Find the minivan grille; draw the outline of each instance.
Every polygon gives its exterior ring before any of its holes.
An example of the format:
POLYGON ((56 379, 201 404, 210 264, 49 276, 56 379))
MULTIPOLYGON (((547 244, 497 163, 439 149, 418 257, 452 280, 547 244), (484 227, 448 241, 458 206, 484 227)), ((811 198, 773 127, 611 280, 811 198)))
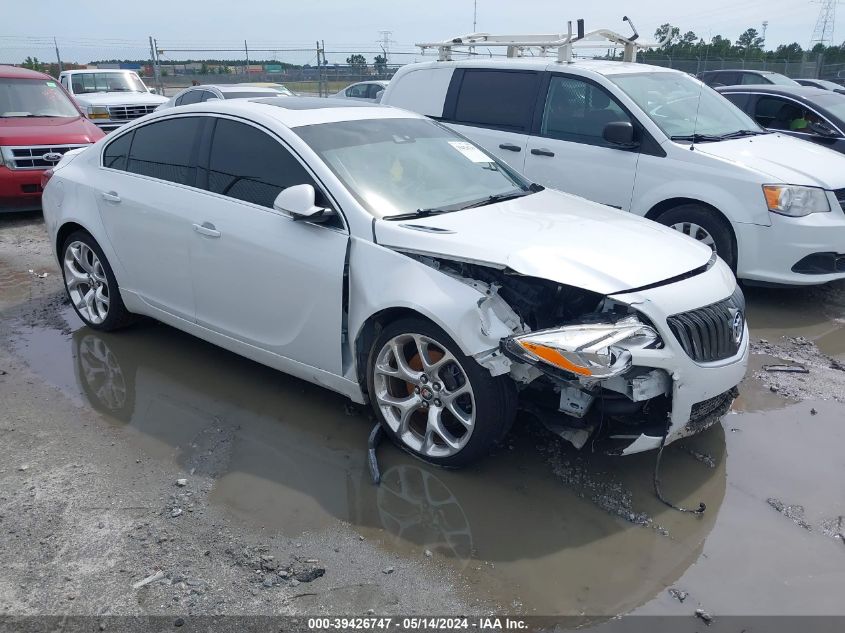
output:
POLYGON ((721 360, 734 356, 738 351, 745 322, 744 312, 745 300, 738 286, 735 293, 727 299, 698 309, 668 317, 667 321, 670 329, 677 339, 688 356, 697 362, 709 362, 721 360), (738 337, 736 331, 739 327, 738 337))
POLYGON ((837 189, 839 190, 834 190, 834 194, 842 209, 845 210, 845 189, 837 189))
POLYGON ((158 105, 121 105, 119 106, 109 106, 109 115, 112 120, 130 120, 139 118, 154 111, 158 105))
POLYGON ((59 162, 60 158, 52 156, 49 159, 44 156, 57 155, 60 156, 73 149, 87 146, 82 143, 77 145, 43 146, 13 147, 7 147, 3 148, 7 164, 13 169, 45 169, 53 167, 59 162))

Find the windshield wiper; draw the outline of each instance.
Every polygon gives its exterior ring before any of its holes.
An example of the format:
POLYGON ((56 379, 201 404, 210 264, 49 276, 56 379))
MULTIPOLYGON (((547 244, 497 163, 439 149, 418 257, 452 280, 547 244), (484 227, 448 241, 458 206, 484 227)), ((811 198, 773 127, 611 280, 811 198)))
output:
POLYGON ((728 139, 739 138, 747 136, 751 136, 765 134, 769 134, 770 132, 762 130, 739 130, 732 132, 720 135, 721 140, 728 139))
POLYGON ((522 197, 533 193, 533 191, 520 189, 520 190, 499 194, 491 195, 479 201, 473 202, 461 207, 461 209, 468 209, 475 208, 509 200, 522 197))
POLYGON ((453 208, 442 208, 431 208, 417 209, 416 211, 407 213, 388 216, 383 219, 390 221, 413 219, 418 218, 422 218, 458 210, 453 208))
POLYGON ((693 134, 669 136, 671 141, 689 141, 694 143, 709 142, 714 142, 722 140, 724 139, 720 136, 716 135, 710 135, 698 133, 693 134))

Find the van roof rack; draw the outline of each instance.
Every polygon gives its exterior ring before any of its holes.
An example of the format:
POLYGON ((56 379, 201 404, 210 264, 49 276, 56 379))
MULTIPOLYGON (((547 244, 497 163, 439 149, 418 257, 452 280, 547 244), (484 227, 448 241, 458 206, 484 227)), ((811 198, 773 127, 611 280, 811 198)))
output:
POLYGON ((628 37, 608 29, 599 29, 584 33, 584 19, 577 20, 577 32, 573 34, 572 21, 568 21, 568 33, 548 34, 499 35, 487 33, 474 33, 448 39, 440 42, 420 43, 415 44, 423 51, 436 48, 438 52, 438 61, 451 61, 453 49, 467 49, 466 53, 472 55, 476 46, 493 47, 507 47, 507 57, 511 58, 524 56, 527 50, 539 50, 539 57, 545 57, 551 49, 556 49, 558 63, 571 63, 573 45, 582 48, 624 48, 623 61, 635 62, 637 50, 659 47, 661 43, 649 43, 638 41, 639 35, 629 18, 625 15, 622 20, 629 23, 634 33, 628 37))

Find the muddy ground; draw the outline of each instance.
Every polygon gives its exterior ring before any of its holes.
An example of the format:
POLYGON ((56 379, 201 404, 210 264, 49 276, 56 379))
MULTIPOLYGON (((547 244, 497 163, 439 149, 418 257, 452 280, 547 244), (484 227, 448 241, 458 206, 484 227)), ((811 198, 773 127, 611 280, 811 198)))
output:
POLYGON ((677 504, 708 507, 701 518, 662 506, 652 492, 654 453, 617 458, 578 452, 524 419, 493 456, 467 471, 451 472, 430 467, 386 445, 380 451, 384 482, 377 488, 368 481, 364 448, 372 422, 366 411, 327 391, 280 374, 149 320, 114 335, 84 329, 67 304, 39 216, 0 217, 0 625, 14 628, 14 616, 43 615, 164 615, 176 622, 201 614, 506 614, 575 616, 569 623, 588 624, 622 614, 674 614, 692 618, 699 607, 714 615, 845 614, 845 451, 845 284, 798 290, 746 289, 755 354, 739 400, 720 426, 666 448, 660 470, 665 494, 677 504), (767 372, 769 365, 801 365, 808 373, 767 372))

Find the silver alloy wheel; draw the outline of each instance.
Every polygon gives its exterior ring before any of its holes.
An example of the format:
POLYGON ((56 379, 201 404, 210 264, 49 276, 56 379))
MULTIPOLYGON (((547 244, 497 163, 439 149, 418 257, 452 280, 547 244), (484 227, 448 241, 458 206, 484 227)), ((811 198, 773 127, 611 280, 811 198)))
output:
POLYGON ((475 404, 473 391, 465 371, 453 354, 432 338, 419 334, 401 334, 389 340, 378 353, 374 368, 374 383, 375 397, 380 410, 389 427, 408 448, 429 457, 449 457, 461 451, 469 440, 475 425, 475 404))
POLYGON ((698 224, 689 222, 680 222, 670 225, 670 227, 709 246, 715 251, 717 251, 715 241, 710 233, 698 224))
POLYGON ((85 320, 92 324, 100 324, 107 318, 110 298, 108 282, 102 264, 97 255, 88 245, 80 241, 74 241, 68 245, 64 255, 64 274, 66 287, 70 298, 76 308, 85 320))

